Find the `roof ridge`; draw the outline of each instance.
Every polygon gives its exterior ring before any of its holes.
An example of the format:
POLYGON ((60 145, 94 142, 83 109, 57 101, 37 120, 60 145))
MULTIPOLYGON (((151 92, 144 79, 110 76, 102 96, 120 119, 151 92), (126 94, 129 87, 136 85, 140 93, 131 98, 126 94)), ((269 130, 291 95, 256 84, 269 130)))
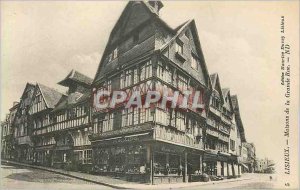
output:
POLYGON ((41 85, 47 88, 59 93, 63 95, 67 95, 66 94, 57 89, 56 89, 52 87, 50 87, 42 83, 37 82, 38 85, 40 86, 41 85))
POLYGON ((194 19, 190 19, 184 22, 184 23, 179 26, 182 26, 178 29, 177 29, 176 33, 169 41, 162 45, 162 47, 158 49, 160 49, 162 51, 175 39, 177 38, 180 33, 181 33, 183 29, 189 25, 194 19))

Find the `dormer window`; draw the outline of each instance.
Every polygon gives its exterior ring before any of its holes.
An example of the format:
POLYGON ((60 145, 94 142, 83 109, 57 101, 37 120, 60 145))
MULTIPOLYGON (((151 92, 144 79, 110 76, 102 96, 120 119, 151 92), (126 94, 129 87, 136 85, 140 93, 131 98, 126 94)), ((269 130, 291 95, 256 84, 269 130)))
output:
POLYGON ((117 58, 118 56, 118 48, 115 48, 112 53, 109 54, 108 62, 109 62, 117 58))
POLYGON ((182 55, 183 53, 183 43, 179 41, 176 41, 176 52, 182 55))
POLYGON ((183 42, 182 42, 179 40, 177 40, 175 44, 176 52, 176 54, 175 55, 178 60, 180 60, 181 64, 182 63, 186 61, 186 59, 183 55, 183 42))
POLYGON ((118 48, 115 48, 113 52, 113 59, 116 59, 118 56, 118 48))
POLYGON ((198 70, 199 68, 199 63, 198 58, 197 58, 193 55, 192 54, 191 66, 193 69, 198 70))
POLYGON ((185 32, 185 36, 189 39, 189 31, 187 29, 185 32))

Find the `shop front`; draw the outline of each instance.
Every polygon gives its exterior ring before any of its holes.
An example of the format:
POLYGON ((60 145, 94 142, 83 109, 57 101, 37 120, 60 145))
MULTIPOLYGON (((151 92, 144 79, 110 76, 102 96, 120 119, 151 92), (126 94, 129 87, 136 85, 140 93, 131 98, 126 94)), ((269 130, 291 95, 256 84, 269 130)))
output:
POLYGON ((92 141, 93 157, 93 171, 95 174, 117 176, 120 178, 131 181, 154 184, 167 183, 175 183, 193 181, 192 178, 195 180, 198 177, 193 177, 202 174, 202 153, 198 150, 176 144, 161 142, 153 139, 153 133, 151 132, 137 134, 124 136, 118 136, 100 139, 92 141))
POLYGON ((201 181, 202 179, 202 152, 199 150, 177 144, 173 144, 164 142, 154 141, 152 147, 153 145, 153 184, 168 183, 190 182, 201 181))
POLYGON ((204 168, 204 173, 208 174, 208 175, 212 176, 212 179, 214 179, 214 176, 218 178, 215 179, 218 180, 234 176, 234 158, 229 154, 224 152, 220 152, 216 150, 206 150, 204 154, 204 164, 203 162, 204 168))
POLYGON ((34 152, 34 163, 38 165, 48 166, 52 166, 53 164, 53 153, 54 145, 47 145, 49 146, 45 146, 35 147, 34 152))

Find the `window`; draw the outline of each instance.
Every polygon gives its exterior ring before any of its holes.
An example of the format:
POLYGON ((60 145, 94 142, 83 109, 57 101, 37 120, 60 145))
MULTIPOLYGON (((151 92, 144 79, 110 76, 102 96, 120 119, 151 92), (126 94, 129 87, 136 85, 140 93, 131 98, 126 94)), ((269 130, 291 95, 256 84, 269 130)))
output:
POLYGON ((103 128, 105 117, 104 115, 100 115, 100 116, 97 117, 99 118, 95 118, 94 121, 94 132, 97 133, 102 133, 103 129, 103 128))
POLYGON ((188 39, 189 37, 189 31, 187 29, 185 32, 185 35, 188 39))
POLYGON ((136 67, 133 71, 133 84, 136 84, 138 81, 138 77, 139 79, 138 74, 138 70, 136 67))
POLYGON ((178 88, 181 90, 186 90, 187 88, 187 79, 184 77, 180 75, 178 75, 178 81, 177 85, 178 83, 178 88))
POLYGON ((145 119, 146 115, 146 109, 142 108, 144 109, 140 109, 140 123, 144 123, 146 118, 145 119))
POLYGON ((109 131, 113 129, 114 115, 114 113, 110 113, 109 116, 108 130, 109 131))
POLYGON ((155 112, 156 114, 156 122, 160 123, 166 126, 168 126, 170 123, 170 114, 168 109, 164 110, 159 108, 158 109, 157 108, 155 112))
POLYGON ((157 72, 157 77, 168 83, 172 82, 171 81, 171 73, 169 68, 168 65, 164 64, 160 62, 158 63, 157 72))
POLYGON ((118 56, 118 48, 115 48, 113 52, 113 59, 116 59, 118 56))
POLYGON ((83 164, 87 164, 92 163, 92 150, 84 150, 83 153, 83 164))
POLYGON ((176 49, 176 52, 180 54, 183 54, 183 43, 178 41, 177 41, 175 45, 176 49))
POLYGON ((148 78, 152 77, 152 68, 151 61, 149 61, 141 67, 140 78, 141 82, 142 81, 148 78))
POLYGON ((107 91, 110 92, 112 91, 112 82, 113 81, 109 80, 107 82, 107 91))
POLYGON ((108 58, 108 62, 110 62, 118 57, 118 48, 116 48, 111 52, 113 53, 110 53, 108 58))
POLYGON ((185 119, 184 114, 178 111, 176 113, 176 127, 178 130, 185 131, 186 128, 185 123, 185 119))
POLYGON ((98 123, 98 127, 101 127, 102 125, 102 132, 112 131, 113 129, 114 113, 108 113, 110 114, 106 114, 102 121, 101 120, 99 121, 98 119, 98 122, 102 122, 102 124, 100 123, 98 123))
POLYGON ((112 55, 113 57, 112 53, 110 54, 109 55, 108 62, 111 62, 113 60, 112 55))
POLYGON ((193 54, 192 56, 191 67, 196 70, 200 69, 199 68, 199 65, 198 60, 193 54))
POLYGON ((133 124, 135 125, 139 123, 139 108, 135 107, 133 109, 133 124))
POLYGON ((230 140, 230 149, 233 151, 235 151, 235 141, 234 140, 230 140))
POLYGON ((133 124, 133 118, 132 120, 133 114, 133 108, 129 108, 128 110, 127 108, 128 114, 128 118, 127 125, 130 126, 133 124))
POLYGON ((124 127, 134 125, 141 123, 147 122, 149 121, 153 121, 153 116, 154 112, 152 112, 150 108, 145 109, 135 108, 130 108, 128 109, 123 109, 122 114, 122 125, 120 126, 124 127))
POLYGON ((132 73, 133 75, 132 70, 127 70, 125 73, 124 80, 125 78, 123 86, 121 86, 121 88, 130 86, 131 84, 132 86, 132 73))

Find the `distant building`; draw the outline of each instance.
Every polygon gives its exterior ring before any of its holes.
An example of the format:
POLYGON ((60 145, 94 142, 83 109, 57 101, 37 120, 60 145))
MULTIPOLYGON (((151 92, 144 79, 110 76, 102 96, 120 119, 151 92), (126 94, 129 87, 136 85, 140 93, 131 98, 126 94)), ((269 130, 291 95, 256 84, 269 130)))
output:
POLYGON ((245 142, 243 144, 243 153, 242 157, 243 159, 242 163, 245 165, 244 172, 246 172, 253 173, 255 170, 255 159, 256 161, 255 145, 253 143, 249 143, 245 142))
POLYGON ((18 107, 14 121, 13 120, 14 135, 15 143, 14 141, 15 154, 16 154, 15 158, 19 161, 30 163, 33 161, 33 152, 34 146, 31 140, 31 137, 32 129, 29 124, 29 108, 31 104, 32 100, 33 93, 35 88, 35 84, 27 83, 22 95, 20 99, 20 103, 18 107))
POLYGON ((268 158, 263 158, 265 159, 257 159, 256 162, 255 168, 255 172, 260 173, 274 173, 275 171, 275 164, 273 160, 269 160, 268 158))

